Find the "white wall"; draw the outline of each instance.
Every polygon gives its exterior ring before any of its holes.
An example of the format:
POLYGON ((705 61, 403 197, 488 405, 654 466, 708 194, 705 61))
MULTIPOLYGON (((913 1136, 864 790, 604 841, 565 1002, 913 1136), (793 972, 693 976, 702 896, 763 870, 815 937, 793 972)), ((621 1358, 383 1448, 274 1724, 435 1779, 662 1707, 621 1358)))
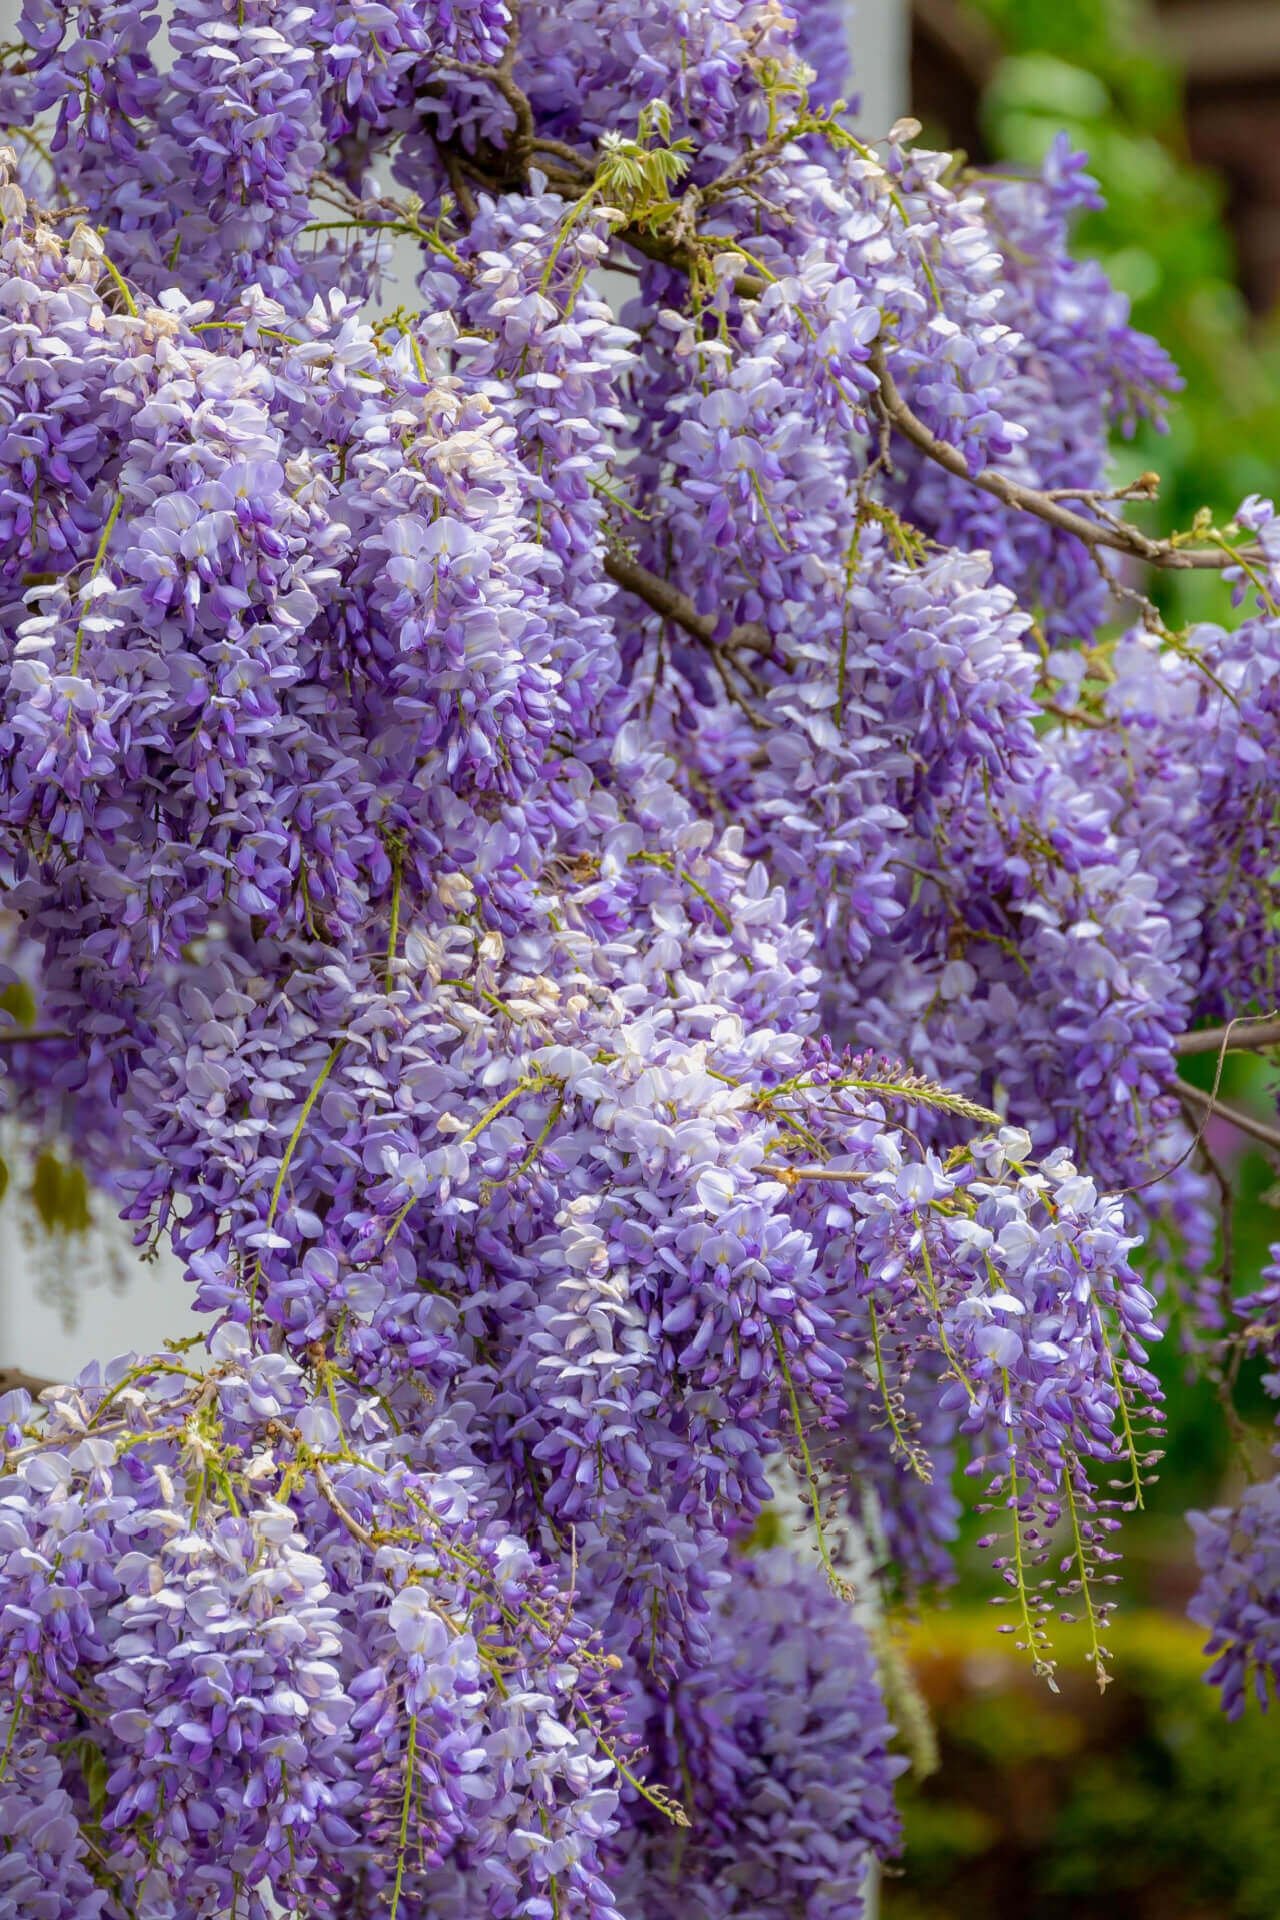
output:
POLYGON ((0 1211, 0 1363, 43 1378, 67 1378, 92 1358, 108 1359, 128 1350, 154 1351, 166 1340, 195 1332, 188 1302, 189 1290, 171 1256, 143 1265, 125 1229, 100 1200, 94 1203, 97 1222, 89 1235, 48 1237, 33 1223, 30 1206, 12 1191, 0 1211))

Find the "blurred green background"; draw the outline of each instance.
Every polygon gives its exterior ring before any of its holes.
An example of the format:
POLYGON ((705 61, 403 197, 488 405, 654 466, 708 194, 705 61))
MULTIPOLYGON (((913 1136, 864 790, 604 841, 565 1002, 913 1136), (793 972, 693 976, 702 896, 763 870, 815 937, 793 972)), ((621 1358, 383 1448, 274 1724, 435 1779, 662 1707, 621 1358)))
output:
MULTIPOLYGON (((1263 1471, 1275 1409, 1247 1371, 1236 1396, 1243 1423, 1232 1427, 1213 1389, 1186 1361, 1174 1329, 1159 1361, 1169 1401, 1170 1445, 1145 1511, 1126 1522, 1120 1610, 1111 1635, 1115 1681, 1101 1696, 1071 1628, 1057 1629, 1060 1694, 1052 1694, 996 1630, 990 1573, 970 1546, 958 1590, 908 1629, 903 1643, 938 1736, 940 1766, 905 1786, 906 1856, 881 1895, 888 1920, 1280 1920, 1280 1721, 1251 1710, 1228 1726, 1203 1678, 1202 1634, 1183 1613, 1196 1579, 1185 1509, 1231 1500, 1253 1461, 1263 1471)), ((1187 385, 1171 411, 1170 431, 1116 446, 1117 478, 1156 468, 1164 484, 1149 521, 1163 530, 1188 524, 1202 505, 1226 521, 1246 494, 1280 489, 1280 0, 1175 0, 1160 14, 1138 0, 916 0, 913 36, 913 103, 928 145, 961 147, 977 162, 1036 165, 1062 127, 1088 155, 1108 205, 1082 222, 1076 240, 1132 299, 1135 319, 1173 352, 1187 385), (1269 130, 1273 158, 1249 172, 1250 142, 1269 130), (1236 170, 1215 172, 1215 152, 1236 170)), ((1233 1217, 1237 1290, 1246 1291, 1280 1232, 1275 1170, 1228 1132, 1209 1143, 1235 1172, 1240 1196, 1233 1217)), ((1225 616, 1226 592, 1214 577, 1155 581, 1169 619, 1225 616)), ((1232 1058, 1222 1093, 1275 1117, 1274 1074, 1257 1061, 1232 1058)), ((1190 1063, 1187 1077, 1211 1085, 1214 1062, 1190 1063)))
POLYGON ((1255 1713, 1228 1728, 1203 1680, 1198 1636, 1176 1617, 1150 1609, 1128 1610, 1110 1636, 1117 1677, 1101 1698, 1083 1662, 1065 1659, 1056 1697, 995 1640, 990 1614, 969 1606, 921 1623, 906 1646, 940 1735, 940 1769, 927 1781, 904 1788, 905 1850, 902 1875, 885 1879, 881 1904, 885 1920, 1217 1920, 1274 1920, 1280 1912, 1280 1782, 1274 1725, 1255 1713))

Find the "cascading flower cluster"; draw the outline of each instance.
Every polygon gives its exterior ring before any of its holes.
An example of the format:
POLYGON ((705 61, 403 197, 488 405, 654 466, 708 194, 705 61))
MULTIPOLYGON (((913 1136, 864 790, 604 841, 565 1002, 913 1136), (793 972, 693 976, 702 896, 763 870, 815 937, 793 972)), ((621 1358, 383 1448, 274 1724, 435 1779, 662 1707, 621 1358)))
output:
MULTIPOLYGON (((1268 769, 1277 746, 1275 523, 1258 501, 1193 549, 1132 531, 1104 487, 1108 424, 1158 407, 1173 373, 1099 275, 1066 256, 1065 217, 1092 189, 1061 151, 1038 182, 978 182, 898 129, 873 149, 843 119, 835 8, 795 23, 770 0, 547 5, 179 0, 162 60, 152 5, 27 6, 2 87, 17 145, 0 182, 0 839, 8 933, 0 1069, 7 1110, 79 1159, 147 1247, 170 1243, 190 1279, 197 1330, 186 1349, 92 1368, 74 1385, 0 1403, 1 1890, 41 1886, 41 1915, 653 1920, 667 1911, 857 1920, 875 1856, 895 1847, 893 1750, 870 1644, 833 1539, 852 1515, 893 1592, 945 1576, 957 1461, 976 1479, 1009 1628, 1049 1676, 1054 1608, 1081 1615, 1100 1676, 1119 1515, 1138 1501, 1158 1433, 1157 1288, 1133 1263, 1147 1226, 1206 1246, 1214 1224, 1175 1074, 1180 1035, 1267 1002, 1275 955, 1268 769), (1107 552, 1236 569, 1239 629, 1104 638, 1107 552), (392 242, 415 249, 416 286, 393 311, 383 282, 392 242), (808 1537, 774 1549, 780 1489, 798 1490, 808 1537)), ((1228 1535, 1213 1549, 1224 1610, 1242 1612, 1228 1535)))
POLYGON ((651 1810, 623 1833, 618 1877, 624 1910, 658 1920, 689 1914, 708 1920, 800 1910, 820 1920, 848 1920, 862 1913, 867 1869, 874 1856, 896 1852, 898 1835, 889 1782, 908 1763, 888 1753, 890 1739, 868 1641, 844 1604, 781 1548, 741 1561, 716 1613, 712 1659, 679 1694, 650 1708, 649 1747, 677 1777, 681 1769, 693 1783, 694 1832, 674 1831, 651 1810))
POLYGON ((111 1862, 111 1911, 266 1914, 265 1888, 280 1902, 331 1900, 336 1913, 384 1905, 393 1885, 421 1912, 437 1868, 465 1852, 473 1900, 545 1897, 548 1884, 593 1916, 616 1913, 597 1872, 597 1850, 615 1829, 616 1771, 630 1745, 608 1658, 573 1618, 573 1594, 557 1591, 526 1545, 487 1516, 482 1480, 435 1422, 406 1446, 380 1404, 335 1375, 321 1403, 296 1361, 254 1349, 242 1329, 223 1327, 200 1374, 179 1355, 91 1372, 50 1400, 36 1442, 20 1436, 30 1396, 13 1392, 0 1408, 13 1438, 0 1500, 0 1536, 8 1572, 0 1651, 20 1799, 11 1812, 13 1847, 28 1872, 62 1823, 67 1888, 86 1882, 83 1855, 111 1862), (413 1813, 412 1857, 403 1840, 407 1808, 413 1813))

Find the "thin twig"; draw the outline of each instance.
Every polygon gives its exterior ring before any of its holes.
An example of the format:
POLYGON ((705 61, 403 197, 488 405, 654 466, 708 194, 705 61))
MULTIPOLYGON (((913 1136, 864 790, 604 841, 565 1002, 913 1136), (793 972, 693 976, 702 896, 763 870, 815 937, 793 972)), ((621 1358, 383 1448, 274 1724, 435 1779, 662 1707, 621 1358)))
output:
POLYGON ((1190 1083, 1178 1081, 1172 1089, 1185 1102, 1201 1109, 1207 1119, 1220 1118, 1275 1151, 1280 1152, 1280 1130, 1256 1118, 1246 1111, 1228 1104, 1190 1083))
POLYGON ((778 1164, 762 1163, 756 1170, 762 1175, 776 1179, 789 1186, 801 1181, 826 1181, 838 1183, 861 1183, 874 1177, 871 1171, 833 1168, 823 1165, 809 1165, 794 1167, 778 1164))
POLYGON ((1195 1153, 1211 1119, 1217 1114, 1234 1118, 1234 1110, 1225 1107, 1218 1100, 1232 1028, 1238 1023, 1232 1020, 1221 1032, 1212 1087, 1208 1095, 1177 1078, 1171 1083, 1167 1090, 1181 1098, 1185 1111, 1197 1098, 1200 1104, 1200 1117, 1191 1141, 1175 1161, 1159 1169, 1148 1178, 1120 1189, 1122 1197, 1143 1192, 1161 1183, 1185 1164, 1195 1153))
POLYGON ((353 1516, 338 1494, 323 1464, 317 1459, 312 1459, 311 1469, 319 1489, 335 1515, 354 1539, 369 1550, 373 1550, 376 1544, 373 1533, 353 1516))

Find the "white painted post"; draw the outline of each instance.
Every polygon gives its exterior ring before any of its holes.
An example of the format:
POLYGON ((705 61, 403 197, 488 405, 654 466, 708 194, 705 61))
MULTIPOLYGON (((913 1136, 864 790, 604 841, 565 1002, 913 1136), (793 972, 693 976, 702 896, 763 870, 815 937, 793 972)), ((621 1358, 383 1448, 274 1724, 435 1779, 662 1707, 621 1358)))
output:
POLYGON ((909 0, 848 0, 848 28, 852 57, 852 88, 860 96, 856 123, 861 134, 871 139, 882 138, 909 106, 909 49, 910 15, 909 0))

